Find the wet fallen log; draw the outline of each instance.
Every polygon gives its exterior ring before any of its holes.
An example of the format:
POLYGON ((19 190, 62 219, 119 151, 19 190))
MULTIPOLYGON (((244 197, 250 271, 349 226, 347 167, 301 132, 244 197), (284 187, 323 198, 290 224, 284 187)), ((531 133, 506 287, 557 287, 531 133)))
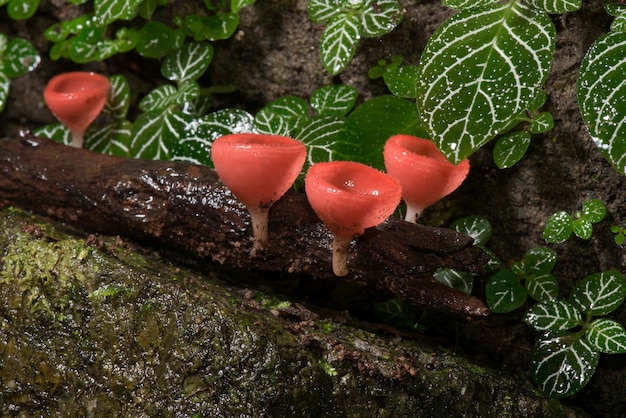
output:
MULTIPOLYGON (((27 209, 89 232, 123 236, 142 244, 188 252, 197 258, 248 269, 306 273, 315 279, 332 279, 330 244, 332 237, 309 206, 304 194, 289 193, 271 208, 269 218, 269 243, 263 251, 250 256, 253 244, 249 214, 221 182, 213 170, 206 167, 178 162, 150 161, 107 156, 58 144, 23 131, 18 138, 0 139, 0 201, 4 206, 11 205, 27 209)), ((391 218, 377 228, 369 229, 353 243, 349 260, 350 273, 346 280, 410 302, 418 306, 465 318, 484 318, 490 313, 480 299, 437 283, 432 277, 434 270, 445 267, 472 272, 481 272, 488 258, 481 250, 473 246, 471 238, 448 229, 426 227, 391 218)))

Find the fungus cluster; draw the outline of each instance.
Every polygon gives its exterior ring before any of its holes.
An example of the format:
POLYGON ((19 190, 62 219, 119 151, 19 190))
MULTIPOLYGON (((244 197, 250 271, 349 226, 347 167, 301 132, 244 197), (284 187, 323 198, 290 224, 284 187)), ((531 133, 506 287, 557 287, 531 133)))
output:
MULTIPOLYGON (((305 189, 308 201, 315 212, 333 236, 332 251, 332 267, 335 275, 344 276, 348 274, 347 262, 351 241, 367 228, 375 226, 391 216, 402 198, 407 204, 406 220, 414 223, 424 209, 452 192, 463 182, 469 171, 469 162, 465 160, 455 167, 435 147, 432 141, 407 135, 395 135, 388 140, 384 149, 384 160, 388 174, 360 163, 345 161, 315 163, 308 171, 305 177, 305 189)), ((216 171, 224 183, 245 206, 250 214, 254 233, 253 255, 268 243, 268 215, 270 207, 289 189, 299 174, 306 158, 306 147, 301 142, 282 136, 246 133, 227 135, 217 139, 212 146, 212 157, 216 171)))
MULTIPOLYGON (((333 236, 332 251, 332 269, 337 276, 348 275, 347 262, 351 241, 367 228, 376 226, 390 216, 403 198, 407 207, 405 221, 415 222, 425 208, 451 193, 465 180, 470 168, 467 158, 457 165, 450 163, 431 141, 408 135, 395 135, 388 139, 383 150, 386 173, 356 162, 340 161, 314 164, 305 176, 305 189, 310 205, 333 236)), ((254 239, 253 256, 268 244, 268 216, 270 207, 285 194, 301 172, 307 153, 305 144, 285 136, 248 133, 225 135, 214 141, 211 152, 216 172, 235 197, 244 204, 250 215, 254 239)), ((71 72, 52 77, 44 92, 44 100, 52 112, 72 133, 72 146, 82 147, 84 133, 106 104, 111 87, 108 79, 101 75, 89 72, 71 72)))

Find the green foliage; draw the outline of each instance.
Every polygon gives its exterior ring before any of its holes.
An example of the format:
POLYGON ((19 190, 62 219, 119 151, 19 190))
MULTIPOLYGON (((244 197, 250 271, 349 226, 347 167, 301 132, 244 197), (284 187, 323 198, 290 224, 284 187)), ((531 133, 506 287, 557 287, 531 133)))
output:
POLYGON ((526 301, 528 296, 537 301, 550 301, 558 296, 558 282, 551 273, 556 263, 557 257, 555 250, 543 247, 535 247, 527 251, 523 259, 513 264, 510 269, 502 269, 490 277, 486 283, 485 292, 488 306, 495 313, 503 313, 510 312, 522 306, 526 301))
POLYGON ((402 20, 402 8, 397 0, 309 0, 307 8, 309 17, 313 22, 326 24, 321 40, 321 56, 324 67, 330 74, 335 75, 341 72, 352 59, 357 48, 361 37, 380 37, 392 31, 402 20))
POLYGON ((626 240, 626 228, 622 228, 618 225, 614 225, 610 227, 611 232, 615 235, 614 240, 617 245, 623 245, 626 240))
POLYGON ((228 39, 235 31, 239 22, 239 12, 241 8, 253 3, 254 0, 232 1, 230 7, 224 2, 218 2, 217 7, 211 2, 205 2, 207 13, 202 15, 190 14, 184 17, 176 17, 170 24, 154 21, 148 21, 142 26, 134 25, 128 27, 117 24, 114 36, 110 37, 111 25, 120 21, 135 20, 139 17, 149 20, 157 8, 167 4, 167 0, 134 0, 130 1, 112 0, 94 0, 94 13, 82 15, 72 20, 53 24, 45 32, 46 38, 54 44, 50 51, 50 57, 55 60, 62 58, 68 58, 78 63, 104 60, 114 55, 135 49, 140 55, 149 58, 161 58, 183 46, 187 38, 192 38, 195 42, 228 39))
POLYGON ((626 329, 616 321, 606 318, 596 318, 610 314, 622 304, 626 295, 626 282, 620 272, 613 270, 593 274, 578 282, 573 289, 568 300, 553 299, 536 304, 527 311, 523 320, 541 334, 533 350, 531 364, 531 375, 541 390, 547 395, 557 397, 570 396, 581 390, 589 381, 596 369, 600 353, 617 354, 626 352, 626 329))
MULTIPOLYGON (((484 217, 472 215, 458 219, 451 224, 450 228, 458 232, 469 236, 474 240, 474 244, 482 249, 491 256, 488 267, 489 272, 494 269, 500 264, 496 256, 488 249, 485 246, 492 234, 492 227, 489 221, 484 217)), ((474 285, 474 276, 470 273, 447 268, 441 268, 436 271, 433 276, 435 280, 442 284, 467 293, 471 293, 474 285)))
POLYGON ((581 66, 578 82, 578 94, 579 106, 585 123, 593 140, 601 153, 613 166, 618 172, 626 174, 626 129, 622 122, 626 115, 626 108, 622 99, 626 93, 626 84, 624 76, 626 69, 626 62, 624 58, 626 51, 626 10, 610 5, 608 11, 617 16, 611 28, 611 32, 597 39, 587 52, 581 66))
MULTIPOLYGON (((463 9, 445 22, 429 40, 423 52, 417 78, 417 103, 423 124, 438 147, 452 163, 458 163, 497 136, 505 133, 526 110, 536 110, 532 106, 536 97, 542 94, 542 86, 548 75, 555 45, 555 28, 547 13, 517 1, 510 1, 505 3, 494 3, 478 8, 463 9)), ((514 138, 508 145, 520 143, 517 148, 526 146, 527 138, 514 138)), ((502 159, 504 167, 511 164, 506 157, 502 159)))
POLYGON ((566 212, 562 211, 553 214, 548 221, 545 227, 543 235, 546 242, 553 243, 561 243, 567 240, 571 236, 572 232, 581 239, 589 239, 593 231, 593 225, 603 220, 606 215, 606 207, 603 202, 597 199, 591 199, 583 203, 582 212, 576 212, 573 216, 566 212))
POLYGON ((0 113, 4 110, 8 96, 10 87, 10 80, 25 74, 35 69, 38 65, 41 59, 35 47, 28 41, 22 38, 15 38, 9 41, 5 34, 0 33, 0 113))

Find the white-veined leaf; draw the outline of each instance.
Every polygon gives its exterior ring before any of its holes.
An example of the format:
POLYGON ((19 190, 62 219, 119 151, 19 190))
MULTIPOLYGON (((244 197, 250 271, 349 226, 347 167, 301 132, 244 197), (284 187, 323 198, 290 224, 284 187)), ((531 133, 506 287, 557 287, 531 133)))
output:
POLYGON ((172 148, 185 134, 189 125, 193 123, 193 117, 173 108, 169 108, 164 110, 159 110, 142 113, 135 121, 133 125, 131 148, 131 156, 135 158, 148 159, 157 159, 166 160, 171 158, 172 148))
POLYGON ((623 75, 626 71, 626 32, 613 32, 599 38, 587 52, 581 66, 578 79, 578 99, 583 119, 591 137, 601 153, 613 166, 619 173, 626 174, 626 103, 623 99, 626 94, 626 79, 623 75))
POLYGON ((546 273, 541 275, 532 276, 526 279, 526 288, 530 296, 535 300, 539 302, 547 302, 558 297, 558 282, 552 274, 546 273))
POLYGON ((438 147, 451 162, 458 163, 499 134, 519 115, 525 110, 537 95, 548 75, 553 55, 555 39, 555 28, 548 15, 517 0, 480 9, 463 10, 449 18, 429 40, 423 53, 417 84, 417 102, 423 123, 438 147))
POLYGON ((446 6, 457 10, 470 9, 482 7, 492 5, 500 2, 500 0, 442 0, 442 3, 446 6))
POLYGON ((306 117, 308 110, 307 102, 303 99, 295 96, 284 96, 271 102, 264 107, 256 114, 254 122, 254 131, 260 133, 273 134, 286 136, 290 136, 293 129, 298 119, 306 117))
POLYGON ((40 4, 40 0, 9 0, 7 7, 7 13, 11 19, 17 20, 21 20, 29 18, 36 12, 40 4))
POLYGON ((346 14, 339 14, 333 18, 326 27, 323 32, 320 45, 322 62, 327 72, 333 75, 339 74, 351 60, 355 53, 361 34, 360 18, 358 15, 346 14))
MULTIPOLYGON (((4 55, 8 46, 8 39, 6 35, 2 33, 0 33, 0 58, 2 58, 4 55)), ((0 63, 2 60, 2 59, 0 59, 0 63)))
POLYGON ((126 157, 130 155, 130 148, 132 127, 132 123, 124 119, 117 119, 115 123, 106 125, 100 128, 91 128, 87 130, 85 137, 85 148, 98 153, 126 157))
POLYGON ((532 274, 542 274, 551 272, 557 261, 557 252, 547 247, 533 247, 526 252, 524 259, 525 271, 532 274))
POLYGON ((309 0, 307 4, 307 10, 309 18, 312 22, 319 23, 327 22, 336 16, 346 12, 342 9, 347 6, 348 0, 309 0))
POLYGON ((572 223, 572 230, 577 237, 587 240, 591 237, 593 230, 593 226, 591 222, 586 218, 577 218, 572 223))
POLYGON ((94 13, 100 25, 106 25, 118 19, 129 20, 133 18, 136 14, 137 8, 144 0, 94 0, 94 13))
POLYGON ((599 318, 591 322, 586 332, 585 336, 592 345, 600 352, 610 354, 615 354, 626 353, 626 331, 620 323, 614 320, 606 318, 599 318))
POLYGON ((486 218, 479 216, 467 216, 457 220, 451 224, 451 228, 459 232, 467 235, 473 238, 474 242, 474 245, 485 245, 492 235, 492 227, 490 223, 486 218))
POLYGON ((152 111, 166 108, 173 104, 174 100, 173 98, 177 91, 173 85, 167 84, 163 84, 150 91, 145 97, 144 96, 137 107, 144 112, 152 111))
POLYGON ((179 82, 187 80, 196 80, 206 71, 213 57, 213 48, 208 42, 190 42, 185 44, 180 48, 173 51, 166 56, 161 65, 161 71, 162 75, 170 80, 179 82))
POLYGON ((8 76, 4 72, 0 71, 0 112, 4 111, 9 93, 10 85, 10 80, 8 76))
POLYGON ((538 340, 533 349, 531 361, 531 376, 544 394, 554 397, 561 397, 573 395, 585 386, 592 376, 598 364, 599 354, 587 340, 569 334, 558 336, 547 334, 538 340))
POLYGON ((548 220, 544 229, 543 236, 546 241, 550 243, 561 243, 568 239, 572 232, 572 228, 573 218, 567 212, 561 211, 552 215, 548 220))
POLYGON ((501 270, 488 279, 485 288, 486 300, 490 310, 496 313, 503 313, 510 312, 522 306, 525 302, 527 298, 527 291, 520 283, 520 279, 509 270, 501 270))
POLYGON ((34 46, 28 41, 22 38, 15 38, 10 41, 7 47, 4 65, 4 73, 10 78, 14 78, 23 75, 37 67, 41 60, 38 52, 34 46))
POLYGON ((447 286, 468 294, 470 294, 472 290, 474 282, 474 278, 472 274, 467 272, 458 271, 448 268, 441 268, 436 270, 433 276, 436 281, 447 286))
POLYGON ((70 130, 66 128, 63 124, 59 123, 47 125, 34 130, 34 135, 48 138, 58 143, 69 145, 72 139, 72 134, 70 130))
POLYGON ((529 4, 550 14, 563 14, 568 12, 572 12, 580 9, 582 4, 582 0, 526 0, 529 4))
POLYGON ((605 218, 606 214, 606 207, 602 201, 598 199, 589 199, 583 203, 583 208, 582 213, 584 218, 588 219, 593 224, 597 223, 601 221, 605 218))
POLYGON ((292 137, 301 141, 307 146, 308 156, 305 164, 305 168, 319 162, 333 161, 339 159, 340 148, 339 143, 343 140, 340 134, 345 123, 345 119, 330 115, 332 116, 320 116, 312 118, 300 118, 295 125, 292 133, 292 137))
POLYGON ((493 150, 493 158, 498 168, 502 169, 509 168, 519 162, 526 152, 531 142, 531 135, 525 131, 517 131, 503 135, 497 140, 493 150))
POLYGON ((353 108, 358 96, 358 91, 353 87, 345 85, 327 85, 316 90, 311 94, 310 99, 311 106, 315 109, 318 115, 330 115, 345 116, 353 108))
POLYGON ((622 304, 626 296, 626 283, 621 273, 616 270, 610 270, 605 272, 595 273, 586 277, 575 285, 570 295, 570 301, 580 310, 590 315, 597 316, 601 316, 606 315, 614 310, 622 304))
POLYGON ((402 7, 397 0, 366 0, 361 11, 361 35, 367 37, 380 37, 392 31, 402 20, 402 7))
POLYGON ((122 75, 114 75, 109 78, 111 89, 107 103, 105 104, 104 111, 116 119, 125 119, 130 105, 130 90, 128 80, 122 75))
POLYGON ((535 134, 540 134, 546 132, 550 130, 554 127, 554 122, 552 114, 549 112, 540 112, 537 116, 533 118, 528 128, 530 133, 535 134))
POLYGON ((213 167, 213 163, 211 159, 211 145, 218 138, 224 135, 238 133, 253 132, 252 128, 254 119, 252 115, 240 109, 221 109, 221 110, 211 113, 201 118, 195 119, 192 123, 188 125, 184 135, 179 142, 174 145, 172 151, 173 156, 171 160, 183 161, 213 167))
POLYGON ((528 309, 524 316, 524 321, 538 331, 546 330, 553 331, 561 331, 570 329, 581 324, 581 315, 579 311, 575 306, 568 302, 563 300, 551 300, 539 303, 528 309))

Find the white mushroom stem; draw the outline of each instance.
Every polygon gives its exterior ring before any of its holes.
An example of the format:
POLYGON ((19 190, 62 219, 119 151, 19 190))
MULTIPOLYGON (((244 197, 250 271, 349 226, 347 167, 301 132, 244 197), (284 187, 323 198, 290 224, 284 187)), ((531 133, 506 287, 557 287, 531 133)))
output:
POLYGON ((253 228, 254 244, 252 251, 252 255, 254 255, 265 247, 268 242, 268 221, 269 207, 255 207, 253 208, 248 208, 253 228))
POLYGON ((416 223, 417 220, 421 214, 423 210, 423 208, 421 208, 413 206, 407 204, 407 211, 405 217, 405 221, 413 223, 416 223))
POLYGON ((351 238, 345 238, 334 235, 332 245, 332 265, 333 271, 336 276, 346 276, 349 272, 347 264, 349 251, 350 250, 351 238))

